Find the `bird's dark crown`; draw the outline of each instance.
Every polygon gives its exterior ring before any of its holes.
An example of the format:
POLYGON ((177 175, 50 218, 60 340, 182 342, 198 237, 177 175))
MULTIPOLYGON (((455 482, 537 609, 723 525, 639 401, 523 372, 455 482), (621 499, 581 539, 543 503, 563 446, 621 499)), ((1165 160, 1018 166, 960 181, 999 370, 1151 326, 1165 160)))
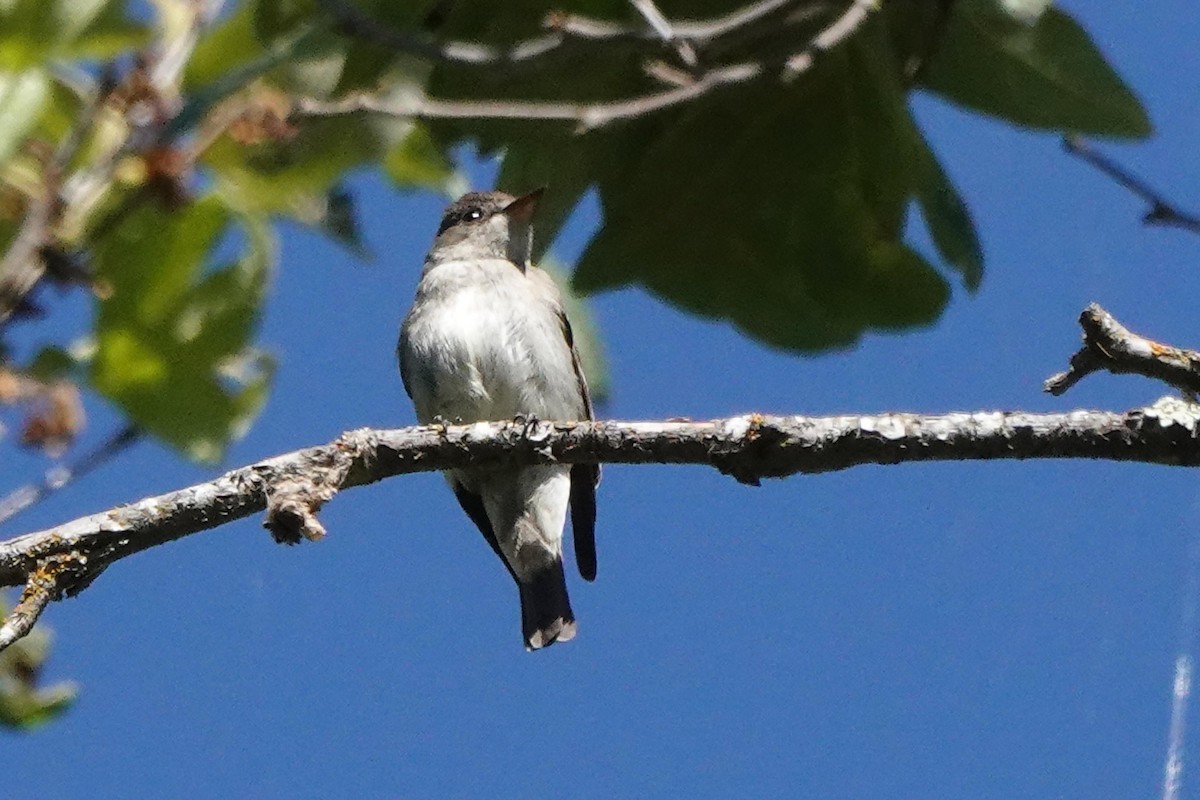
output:
POLYGON ((502 210, 516 199, 511 195, 498 191, 474 192, 464 195, 446 208, 437 232, 437 236, 456 225, 481 221, 502 210))

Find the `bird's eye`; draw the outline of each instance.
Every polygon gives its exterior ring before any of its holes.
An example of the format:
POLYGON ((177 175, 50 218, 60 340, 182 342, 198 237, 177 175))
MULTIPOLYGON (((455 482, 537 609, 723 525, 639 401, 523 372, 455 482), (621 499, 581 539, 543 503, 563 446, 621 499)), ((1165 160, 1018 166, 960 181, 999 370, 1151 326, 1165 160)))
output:
POLYGON ((463 208, 457 208, 450 210, 443 218, 436 235, 439 235, 446 230, 456 225, 480 220, 485 217, 484 208, 477 206, 463 208))

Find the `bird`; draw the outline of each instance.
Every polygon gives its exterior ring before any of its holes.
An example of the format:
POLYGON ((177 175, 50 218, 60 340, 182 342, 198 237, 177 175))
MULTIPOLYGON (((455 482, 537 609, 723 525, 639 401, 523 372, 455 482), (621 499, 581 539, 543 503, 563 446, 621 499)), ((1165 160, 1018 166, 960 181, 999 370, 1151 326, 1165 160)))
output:
MULTIPOLYGON (((422 424, 530 419, 573 421, 594 420, 593 407, 561 293, 550 275, 530 263, 533 238, 532 220, 543 188, 518 197, 499 191, 471 192, 448 205, 423 265, 412 306, 402 322, 397 351, 403 385, 422 424)), ((563 564, 563 534, 569 506, 577 566, 582 577, 591 582, 596 576, 595 522, 598 464, 454 468, 444 473, 459 504, 501 560, 519 589, 523 643, 531 651, 574 638, 578 627, 570 603, 563 564)))

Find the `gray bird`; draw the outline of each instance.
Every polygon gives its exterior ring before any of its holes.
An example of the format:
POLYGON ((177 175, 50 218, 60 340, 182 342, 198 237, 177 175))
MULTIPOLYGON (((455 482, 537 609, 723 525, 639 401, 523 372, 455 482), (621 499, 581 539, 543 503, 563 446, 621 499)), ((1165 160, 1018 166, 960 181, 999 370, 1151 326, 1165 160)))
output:
MULTIPOLYGON (((592 420, 591 401, 559 290, 550 275, 530 264, 533 215, 542 190, 518 198, 501 192, 469 193, 448 206, 424 263, 414 302, 402 325, 398 347, 401 377, 421 423, 495 421, 521 417, 551 420, 592 420)), ((570 506, 577 564, 584 579, 595 579, 595 489, 600 477, 598 465, 546 465, 542 466, 450 470, 445 475, 460 504, 505 565, 519 589, 524 642, 530 651, 573 638, 577 629, 569 601, 562 562, 562 542, 566 513, 570 506)))

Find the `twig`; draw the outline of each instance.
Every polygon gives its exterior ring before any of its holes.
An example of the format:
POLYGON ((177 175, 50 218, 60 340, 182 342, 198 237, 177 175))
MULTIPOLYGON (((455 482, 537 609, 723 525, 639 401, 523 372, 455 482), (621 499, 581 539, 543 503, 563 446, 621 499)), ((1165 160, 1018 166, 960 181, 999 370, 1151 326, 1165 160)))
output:
MULTIPOLYGON (((707 20, 675 21, 669 23, 676 37, 683 37, 700 45, 754 25, 765 18, 787 7, 798 4, 796 0, 760 0, 725 15, 707 20)), ((635 37, 646 38, 647 34, 642 28, 569 14, 556 14, 547 18, 546 27, 578 38, 600 41, 635 37)))
POLYGON ((808 70, 819 55, 832 49, 845 41, 859 29, 871 13, 878 10, 880 0, 854 0, 851 6, 840 16, 818 33, 805 49, 789 58, 786 64, 785 79, 791 80, 808 70))
POLYGON ((14 490, 0 500, 0 524, 4 524, 18 514, 64 487, 74 480, 84 476, 122 452, 141 438, 141 431, 136 426, 130 425, 119 431, 101 444, 72 463, 57 466, 47 471, 40 483, 29 483, 14 490))
POLYGON ((41 279, 45 272, 45 265, 39 253, 49 240, 54 207, 56 203, 56 189, 46 186, 41 195, 30 200, 23 222, 0 262, 0 325, 4 324, 41 279))
MULTIPOLYGON (((502 48, 462 41, 439 42, 429 37, 390 28, 347 0, 319 0, 319 4, 334 20, 343 34, 386 47, 391 50, 421 57, 434 62, 494 68, 532 63, 574 41, 609 42, 616 40, 654 42, 662 37, 658 31, 647 32, 642 26, 634 26, 556 12, 549 14, 543 24, 546 34, 530 38, 502 48)), ((743 30, 779 10, 795 4, 799 0, 761 0, 726 15, 708 20, 667 22, 676 37, 696 42, 706 42, 743 30)))
POLYGON ((691 69, 695 69, 698 64, 696 52, 693 46, 687 39, 683 38, 675 31, 671 22, 665 17, 652 0, 629 0, 630 5, 638 12, 650 27, 664 43, 672 46, 683 64, 691 69))
POLYGON ((368 94, 357 94, 332 102, 302 99, 297 103, 297 115, 310 117, 333 116, 365 111, 406 118, 431 119, 503 119, 563 121, 576 123, 579 132, 587 132, 621 120, 634 118, 699 97, 717 88, 751 80, 763 74, 763 67, 756 63, 743 63, 711 70, 692 83, 623 100, 588 104, 529 101, 450 101, 421 97, 387 100, 368 94))
MULTIPOLYGON (((759 62, 744 62, 711 68, 696 76, 694 80, 660 91, 647 93, 620 100, 589 103, 574 103, 539 101, 447 100, 421 96, 386 99, 368 93, 357 93, 332 102, 303 97, 297 101, 296 115, 312 117, 333 116, 361 112, 370 112, 405 118, 430 119, 504 119, 576 122, 576 133, 583 133, 620 121, 640 117, 659 110, 691 101, 717 89, 751 81, 776 72, 775 67, 759 62)), ((816 34, 803 49, 786 59, 783 65, 783 79, 791 81, 812 67, 816 57, 846 41, 878 7, 878 0, 855 0, 844 13, 816 34)), ((552 18, 547 24, 553 28, 596 39, 629 34, 628 28, 572 17, 561 19, 552 18)), ((724 35, 735 29, 730 20, 744 26, 786 5, 781 2, 763 2, 740 10, 720 20, 704 23, 705 29, 724 35)), ((678 82, 651 68, 651 75, 673 85, 678 82)), ((689 28, 675 23, 668 23, 678 38, 689 28)), ((344 6, 344 0, 322 0, 330 7, 344 6)))
POLYGON ((6 323, 13 312, 17 309, 46 273, 46 261, 41 254, 50 244, 54 227, 65 208, 66 202, 61 193, 63 173, 84 143, 113 87, 115 79, 110 68, 104 68, 89 102, 72 128, 56 149, 53 156, 43 170, 41 193, 30 200, 22 225, 0 262, 0 326, 6 323))
POLYGON ((1093 303, 1086 308, 1079 320, 1084 333, 1084 346, 1071 357, 1069 369, 1053 376, 1045 382, 1044 390, 1054 395, 1061 395, 1083 378, 1096 371, 1103 370, 1116 374, 1139 374, 1159 380, 1194 395, 1200 393, 1200 352, 1161 344, 1131 332, 1100 306, 1093 303))
POLYGON ((39 562, 35 569, 31 571, 27 579, 19 601, 9 613, 0 627, 0 651, 27 635, 51 600, 57 599, 61 592, 59 583, 60 577, 71 565, 80 561, 74 554, 65 556, 55 556, 39 562))
POLYGON ((1064 149, 1070 154, 1082 159, 1149 204, 1150 208, 1143 216, 1143 222, 1147 224, 1175 227, 1200 234, 1200 215, 1184 212, 1145 182, 1093 148, 1088 142, 1077 136, 1066 136, 1063 140, 1064 149))

